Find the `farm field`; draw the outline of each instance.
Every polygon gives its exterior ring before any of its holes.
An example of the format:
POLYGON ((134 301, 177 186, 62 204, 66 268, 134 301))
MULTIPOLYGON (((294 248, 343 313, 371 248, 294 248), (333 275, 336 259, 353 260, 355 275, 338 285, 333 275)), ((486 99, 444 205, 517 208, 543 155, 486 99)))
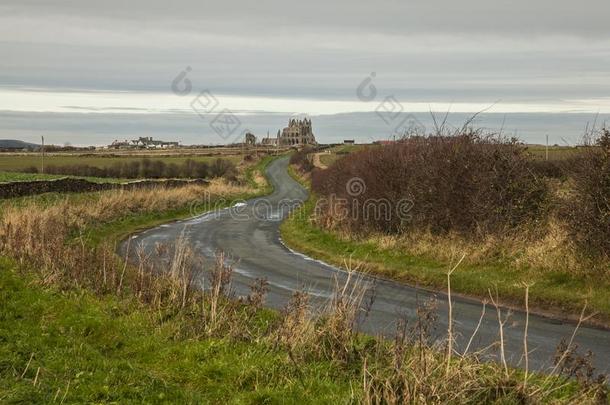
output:
MULTIPOLYGON (((319 154, 321 163, 327 166, 330 165, 339 159, 351 153, 367 148, 376 147, 380 147, 379 145, 365 144, 355 145, 343 145, 335 146, 319 154)), ((576 156, 582 152, 582 148, 569 146, 560 146, 554 145, 549 147, 549 160, 555 161, 568 159, 576 156)), ((546 155, 546 148, 544 145, 532 144, 527 146, 527 151, 534 159, 544 159, 546 155)))
POLYGON ((94 182, 103 183, 112 182, 110 183, 118 182, 129 181, 129 179, 104 178, 98 177, 72 176, 48 174, 31 173, 27 173, 6 171, 2 171, 0 174, 0 183, 5 182, 30 181, 43 180, 51 180, 68 177, 72 178, 83 179, 94 182))
POLYGON ((327 150, 329 153, 320 153, 320 159, 321 163, 327 166, 333 163, 340 158, 350 153, 369 147, 373 147, 374 145, 367 144, 369 145, 341 145, 333 147, 327 150))
MULTIPOLYGON (((220 157, 231 161, 238 164, 242 159, 242 155, 204 156, 159 156, 154 154, 148 155, 87 155, 55 154, 50 156, 45 156, 44 161, 45 166, 49 166, 53 165, 58 166, 82 164, 99 167, 100 168, 109 167, 116 163, 139 161, 143 158, 148 158, 156 160, 160 160, 168 164, 170 163, 181 164, 189 159, 201 162, 211 162, 220 157)), ((40 168, 41 164, 41 158, 39 154, 27 154, 23 155, 7 154, 0 154, 0 171, 24 171, 32 167, 40 168)))
MULTIPOLYGON (((582 153, 582 147, 560 146, 554 146, 556 145, 548 147, 549 160, 562 160, 577 156, 578 154, 582 153)), ((546 147, 543 145, 527 145, 527 150, 529 154, 536 158, 544 159, 546 155, 546 147)))

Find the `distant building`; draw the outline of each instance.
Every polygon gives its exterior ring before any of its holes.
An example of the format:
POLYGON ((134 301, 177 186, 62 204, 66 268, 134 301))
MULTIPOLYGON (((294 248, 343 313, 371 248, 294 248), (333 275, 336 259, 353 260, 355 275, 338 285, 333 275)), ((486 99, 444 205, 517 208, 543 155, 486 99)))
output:
POLYGON ((118 149, 131 149, 144 148, 148 149, 155 148, 171 148, 179 146, 179 142, 167 141, 155 140, 151 137, 140 137, 135 140, 122 140, 124 141, 114 140, 109 146, 109 148, 118 149))
POLYGON ((269 137, 269 135, 268 134, 266 138, 261 139, 261 145, 272 146, 277 146, 278 144, 279 134, 280 134, 278 130, 278 136, 273 138, 269 137))
POLYGON ((108 148, 121 149, 134 147, 131 141, 125 140, 124 141, 114 140, 108 147, 108 148))
POLYGON ((255 135, 249 132, 248 131, 245 135, 245 144, 254 146, 255 145, 257 140, 255 135))
POLYGON ((280 131, 278 129, 278 133, 276 137, 272 138, 269 135, 269 131, 267 131, 267 133, 266 137, 261 139, 261 145, 270 146, 277 146, 278 144, 278 140, 280 135, 280 131))
POLYGON ((317 143, 313 134, 311 120, 306 118, 302 120, 290 119, 289 122, 288 127, 285 127, 279 135, 279 144, 287 146, 316 145, 317 143))
POLYGON ((347 139, 342 142, 345 144, 351 145, 355 144, 355 141, 353 139, 347 139))
POLYGON ((133 143, 135 143, 136 147, 153 148, 162 148, 175 147, 179 146, 179 142, 172 142, 157 140, 155 140, 151 137, 139 137, 138 140, 132 140, 133 143))

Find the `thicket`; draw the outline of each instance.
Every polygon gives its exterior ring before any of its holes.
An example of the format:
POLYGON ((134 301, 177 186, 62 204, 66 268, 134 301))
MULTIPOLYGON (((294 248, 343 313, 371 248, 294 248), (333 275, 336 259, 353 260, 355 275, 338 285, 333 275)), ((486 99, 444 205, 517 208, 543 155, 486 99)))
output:
POLYGON ((376 148, 369 148, 346 156, 327 169, 314 171, 312 177, 312 189, 325 198, 317 213, 326 222, 356 232, 373 230, 388 233, 399 233, 414 229, 426 230, 438 234, 453 232, 474 237, 492 233, 500 233, 540 222, 545 217, 549 188, 543 178, 535 174, 532 162, 527 156, 524 147, 515 140, 482 135, 479 131, 467 131, 456 136, 412 136, 394 144, 376 148), (339 210, 344 214, 336 215, 339 210))
POLYGON ((566 158, 568 159, 554 160, 532 159, 531 163, 533 172, 537 175, 549 178, 564 180, 569 176, 574 162, 579 158, 566 158))
MULTIPOLYGON (((180 164, 174 163, 167 163, 162 160, 154 160, 146 158, 139 160, 116 162, 106 167, 101 167, 85 164, 63 165, 49 165, 45 167, 45 173, 50 174, 70 175, 92 177, 125 178, 211 178, 224 177, 232 180, 236 177, 237 171, 234 163, 229 160, 218 158, 210 163, 187 159, 180 164)), ((38 173, 38 168, 33 167, 23 170, 29 173, 38 173)))
POLYGON ((570 235, 582 251, 592 256, 601 256, 606 259, 610 258, 610 130, 603 129, 592 147, 587 148, 581 158, 573 161, 571 171, 571 188, 563 212, 570 235))
POLYGON ((317 148, 311 147, 306 147, 293 153, 290 158, 290 164, 298 166, 301 170, 305 172, 309 172, 313 170, 314 166, 311 159, 311 154, 315 152, 317 148))

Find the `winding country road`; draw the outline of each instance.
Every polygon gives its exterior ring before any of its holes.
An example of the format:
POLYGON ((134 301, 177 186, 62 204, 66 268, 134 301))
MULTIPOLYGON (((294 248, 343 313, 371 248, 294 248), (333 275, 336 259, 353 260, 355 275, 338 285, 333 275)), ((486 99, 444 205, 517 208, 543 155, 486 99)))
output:
MULTIPOLYGON (((153 252, 157 243, 172 243, 182 234, 188 239, 195 251, 207 260, 213 260, 216 252, 222 250, 234 263, 233 286, 237 294, 247 294, 250 286, 256 278, 266 278, 270 284, 267 305, 273 308, 282 308, 295 290, 305 288, 317 304, 327 303, 336 279, 345 280, 346 272, 292 251, 282 244, 279 232, 280 221, 288 214, 291 205, 284 202, 304 201, 308 192, 287 174, 288 158, 279 158, 268 166, 267 175, 276 190, 269 196, 250 200, 235 207, 160 226, 132 236, 130 243, 132 254, 134 246, 141 246, 154 257, 153 252)), ((434 294, 437 298, 439 317, 437 330, 441 338, 447 326, 447 303, 445 294, 436 294, 387 280, 376 280, 375 299, 369 315, 362 325, 363 332, 391 336, 395 330, 397 317, 406 316, 412 324, 417 306, 434 294)), ((529 321, 528 343, 530 368, 541 370, 551 367, 555 348, 562 338, 570 338, 575 325, 532 315, 529 321)), ((590 350, 595 354, 594 364, 600 372, 610 372, 610 331, 581 326, 575 339, 581 350, 590 350)), ((482 304, 478 302, 453 298, 453 309, 458 348, 464 348, 480 319, 482 304)), ((505 327, 506 353, 509 363, 516 366, 521 365, 523 352, 522 342, 525 315, 515 311, 505 327)), ((495 309, 488 305, 486 314, 470 349, 481 349, 499 340, 499 330, 495 309)), ((493 357, 500 355, 492 348, 489 355, 493 357)), ((365 277, 366 282, 374 283, 372 277, 365 277)), ((124 253, 126 246, 125 242, 121 248, 124 253)))

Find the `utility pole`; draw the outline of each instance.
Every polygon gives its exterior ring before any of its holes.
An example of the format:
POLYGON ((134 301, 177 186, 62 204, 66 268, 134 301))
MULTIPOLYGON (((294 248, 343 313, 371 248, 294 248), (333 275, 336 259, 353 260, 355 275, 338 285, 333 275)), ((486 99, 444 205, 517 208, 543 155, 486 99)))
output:
POLYGON ((44 174, 44 136, 41 136, 42 141, 41 148, 41 173, 44 174))

